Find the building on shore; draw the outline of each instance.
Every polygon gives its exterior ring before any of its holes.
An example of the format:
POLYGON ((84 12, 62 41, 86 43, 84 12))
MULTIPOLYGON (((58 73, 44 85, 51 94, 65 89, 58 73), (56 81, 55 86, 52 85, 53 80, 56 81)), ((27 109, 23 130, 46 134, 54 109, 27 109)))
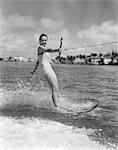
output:
POLYGON ((27 58, 20 56, 15 56, 17 57, 12 57, 16 60, 14 61, 21 62, 27 62, 29 60, 27 58))
POLYGON ((86 64, 85 58, 76 57, 73 63, 76 64, 86 64))
POLYGON ((28 62, 32 62, 36 61, 36 60, 32 58, 28 58, 28 62))
POLYGON ((105 56, 104 59, 104 63, 105 65, 109 65, 110 64, 112 60, 110 56, 105 56))

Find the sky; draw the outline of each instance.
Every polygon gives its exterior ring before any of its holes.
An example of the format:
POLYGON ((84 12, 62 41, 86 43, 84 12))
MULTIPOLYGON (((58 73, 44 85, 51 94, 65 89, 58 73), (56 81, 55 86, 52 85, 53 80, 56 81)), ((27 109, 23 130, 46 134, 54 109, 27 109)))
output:
MULTIPOLYGON (((88 47, 80 48, 81 47, 101 43, 118 42, 118 15, 117 17, 118 2, 114 0, 1 0, 0 3, 0 57, 19 56, 29 57, 36 58, 37 56, 37 49, 39 45, 38 39, 41 33, 46 33, 48 36, 48 42, 47 47, 52 48, 58 48, 60 44, 60 38, 63 37, 62 49, 67 49, 62 52, 62 56, 70 55, 74 55, 96 53, 105 53, 109 52, 113 49, 118 51, 118 44, 111 44, 92 47, 86 48, 88 47)), ((58 55, 58 53, 51 56, 54 57, 58 55)))

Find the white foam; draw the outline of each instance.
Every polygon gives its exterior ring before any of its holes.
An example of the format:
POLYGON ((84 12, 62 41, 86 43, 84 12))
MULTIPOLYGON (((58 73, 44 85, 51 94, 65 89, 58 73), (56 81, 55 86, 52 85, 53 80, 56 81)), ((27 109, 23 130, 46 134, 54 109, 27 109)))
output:
POLYGON ((91 141, 87 135, 94 131, 90 130, 82 129, 75 129, 72 127, 68 126, 55 122, 44 120, 33 119, 27 118, 20 120, 15 120, 11 118, 1 118, 0 120, 1 124, 0 125, 0 130, 3 132, 0 132, 0 149, 3 150, 107 150, 105 147, 93 141, 91 141))
MULTIPOLYGON (((87 130, 83 128, 81 129, 71 127, 73 126, 68 126, 55 122, 44 120, 40 120, 36 118, 12 119, 14 118, 8 117, 0 117, 0 150, 80 150, 92 150, 107 150, 106 146, 100 145, 100 144, 90 140, 88 136, 86 136, 95 130, 87 130)), ((0 90, 0 108, 2 108, 8 105, 15 105, 19 104, 24 105, 29 105, 39 107, 52 107, 53 105, 51 100, 51 96, 49 92, 48 91, 44 92, 40 91, 36 92, 37 91, 31 91, 28 89, 20 89, 16 91, 8 91, 1 89, 0 90)), ((67 102, 62 97, 61 100, 61 104, 63 104, 67 102)))
POLYGON ((43 91, 31 91, 28 89, 20 89, 16 91, 9 91, 2 89, 0 91, 0 108, 1 108, 5 107, 9 105, 9 106, 22 105, 28 105, 38 107, 52 107, 53 103, 52 105, 51 95, 50 92, 46 91, 45 92, 43 91))

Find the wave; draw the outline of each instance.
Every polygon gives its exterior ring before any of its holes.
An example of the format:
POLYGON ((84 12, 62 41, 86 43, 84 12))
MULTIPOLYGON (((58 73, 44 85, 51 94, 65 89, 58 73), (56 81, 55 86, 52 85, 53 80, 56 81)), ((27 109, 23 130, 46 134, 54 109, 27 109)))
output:
MULTIPOLYGON (((44 139, 46 133, 47 135, 47 131, 44 135, 45 128, 48 127, 49 122, 52 121, 60 123, 64 125, 72 126, 71 127, 72 129, 68 132, 66 137, 65 136, 65 132, 63 135, 62 133, 58 143, 58 147, 61 143, 61 141, 62 137, 68 138, 68 141, 63 140, 64 144, 62 148, 60 145, 59 149, 64 148, 64 150, 68 150, 67 146, 69 143, 69 141, 75 139, 76 141, 73 145, 72 143, 68 146, 72 147, 69 149, 78 149, 78 146, 83 144, 83 149, 88 150, 88 146, 83 143, 86 139, 87 137, 87 143, 90 143, 89 148, 94 150, 95 149, 106 150, 106 148, 101 145, 97 144, 96 142, 90 141, 86 134, 84 138, 83 135, 83 131, 82 129, 82 133, 80 133, 80 131, 72 136, 73 128, 77 127, 77 129, 79 128, 84 129, 82 128, 87 126, 84 124, 88 124, 88 119, 87 117, 87 122, 83 121, 83 124, 81 118, 82 117, 84 116, 73 115, 73 116, 62 111, 60 114, 60 112, 56 112, 52 102, 51 96, 51 92, 44 87, 42 88, 37 89, 37 88, 27 84, 21 80, 18 80, 16 87, 15 85, 15 90, 9 90, 2 88, 0 90, 0 113, 1 117, 0 118, 3 116, 7 118, 11 117, 10 120, 14 118, 15 118, 15 120, 20 118, 20 122, 21 122, 21 118, 23 118, 27 120, 27 118, 31 119, 32 118, 44 120, 50 121, 46 123, 48 124, 44 124, 44 131, 42 131, 42 135, 44 139), (80 140, 79 145, 76 143, 78 143, 78 139, 80 140), (83 141, 80 139, 83 137, 83 141)), ((60 95, 60 100, 59 104, 62 106, 66 106, 66 108, 72 108, 76 111, 79 107, 80 102, 79 104, 76 100, 76 102, 69 101, 69 99, 65 96, 67 95, 60 95)), ((58 131, 56 124, 54 125, 57 131, 55 134, 55 138, 50 141, 50 139, 47 139, 47 142, 53 142, 51 141, 56 140, 59 138, 56 138, 57 134, 60 136, 60 131, 63 129, 60 126, 58 131)), ((50 138, 50 134, 55 130, 52 129, 50 132, 49 136, 50 138)), ((28 125, 26 121, 27 127, 25 128, 28 128, 29 124, 28 125)), ((54 128, 52 126, 51 124, 50 128, 54 128)), ((65 129, 67 129, 67 126, 65 126, 65 129)), ((39 146, 39 149, 43 148, 39 146)), ((50 148, 53 148, 53 144, 52 147, 50 148)), ((4 117, 3 120, 5 119, 4 117)), ((40 122, 39 125, 40 127, 40 122)), ((24 138, 24 133, 23 136, 24 138)))
POLYGON ((1 150, 14 150, 12 149, 19 150, 27 150, 25 149, 32 150, 38 150, 36 149, 45 150, 78 150, 79 148, 82 150, 108 150, 105 146, 101 145, 98 143, 89 139, 88 135, 92 134, 94 131, 91 129, 86 129, 84 128, 80 129, 74 128, 70 126, 67 126, 58 122, 44 120, 40 120, 36 118, 15 119, 11 118, 0 118, 0 123, 1 121, 0 128, 1 132, 0 133, 0 139, 2 142, 0 146, 1 150))

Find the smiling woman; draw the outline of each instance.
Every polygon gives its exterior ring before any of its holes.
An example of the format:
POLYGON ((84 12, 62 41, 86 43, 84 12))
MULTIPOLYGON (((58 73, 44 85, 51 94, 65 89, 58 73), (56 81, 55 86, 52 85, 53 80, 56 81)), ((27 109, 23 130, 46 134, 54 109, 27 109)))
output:
POLYGON ((44 71, 44 74, 51 88, 52 92, 52 99, 55 107, 59 106, 58 105, 59 97, 59 92, 58 94, 59 90, 58 83, 56 74, 55 73, 51 66, 51 62, 49 53, 56 52, 61 52, 61 47, 58 49, 47 49, 46 46, 48 38, 49 37, 45 34, 41 34, 39 38, 39 41, 40 45, 38 49, 38 57, 34 70, 30 73, 34 74, 36 71, 39 65, 40 67, 40 71, 41 69, 43 73, 44 71))

